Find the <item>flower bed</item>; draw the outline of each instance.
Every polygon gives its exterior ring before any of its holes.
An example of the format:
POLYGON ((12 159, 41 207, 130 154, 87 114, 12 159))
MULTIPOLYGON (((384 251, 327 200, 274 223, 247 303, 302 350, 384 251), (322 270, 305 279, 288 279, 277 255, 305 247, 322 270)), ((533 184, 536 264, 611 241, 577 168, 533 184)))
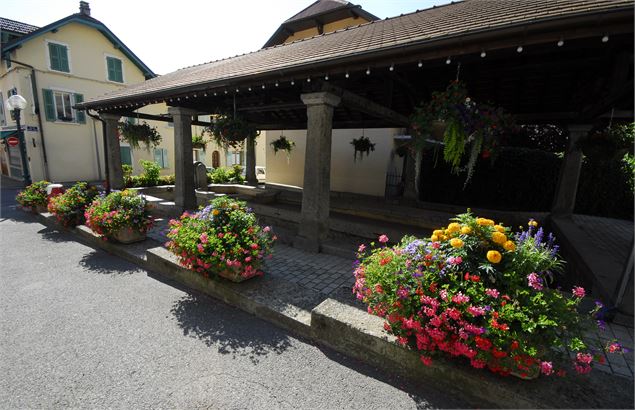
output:
POLYGON ((420 351, 421 361, 428 366, 435 354, 466 358, 473 367, 488 369, 502 375, 514 374, 524 378, 541 373, 565 375, 570 365, 579 373, 589 373, 594 360, 603 361, 602 350, 619 353, 623 349, 614 343, 607 346, 588 346, 582 339, 582 332, 592 324, 592 316, 580 316, 575 309, 586 293, 582 287, 574 287, 571 297, 548 287, 554 275, 564 264, 557 254, 558 249, 551 234, 546 237, 535 221, 530 221, 529 229, 513 234, 509 229, 488 219, 477 218, 468 213, 459 216, 446 227, 435 231, 429 239, 404 238, 396 246, 387 246, 388 239, 383 235, 379 238, 380 246, 368 250, 362 245, 359 250, 360 263, 355 270, 356 282, 353 289, 358 298, 368 304, 369 312, 385 318, 385 329, 396 336, 399 342, 420 351), (576 354, 571 362, 567 350, 576 354))
POLYGON ((33 211, 38 209, 45 210, 48 204, 47 186, 51 183, 45 180, 41 181, 35 182, 25 188, 24 190, 20 191, 16 197, 16 201, 24 208, 33 211))
MULTIPOLYGON (((113 192, 106 196, 101 196, 94 200, 84 213, 87 226, 92 230, 105 238, 115 238, 123 232, 136 232, 143 235, 137 235, 137 239, 143 239, 147 230, 152 226, 153 220, 149 213, 149 205, 144 197, 131 190, 125 190, 118 192, 113 192)), ((129 242, 134 241, 131 239, 127 240, 119 238, 120 242, 129 242)))
POLYGON ((97 195, 97 189, 85 182, 78 182, 70 188, 60 195, 50 198, 48 206, 48 210, 52 213, 63 226, 72 227, 84 223, 84 213, 85 209, 97 195))
POLYGON ((257 223, 255 215, 247 208, 245 202, 239 201, 226 197, 220 197, 212 201, 210 205, 193 214, 185 213, 177 220, 170 220, 170 230, 167 235, 170 240, 166 245, 169 250, 177 255, 182 265, 204 276, 219 275, 234 281, 241 281, 262 274, 261 267, 264 259, 271 256, 271 248, 276 238, 272 233, 270 227, 260 227, 257 223))

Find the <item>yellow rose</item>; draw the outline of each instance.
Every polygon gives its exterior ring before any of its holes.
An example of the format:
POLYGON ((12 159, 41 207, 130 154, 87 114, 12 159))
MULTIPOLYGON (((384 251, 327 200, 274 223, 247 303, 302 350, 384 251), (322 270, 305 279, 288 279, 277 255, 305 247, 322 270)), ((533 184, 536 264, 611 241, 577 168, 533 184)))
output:
POLYGON ((494 221, 490 219, 482 218, 477 218, 477 224, 481 226, 492 226, 494 225, 494 221))
POLYGON ((508 251, 514 251, 516 248, 515 243, 509 240, 503 244, 503 248, 508 251))
POLYGON ((442 235, 444 235, 444 230, 437 229, 439 230, 433 230, 433 235, 435 235, 439 237, 442 235))
POLYGON ((451 246, 455 248, 459 248, 463 247, 464 243, 461 239, 458 238, 454 238, 450 240, 450 242, 451 246))
POLYGON ((506 235, 500 232, 496 231, 492 233, 492 241, 496 243, 501 245, 505 243, 507 240, 507 239, 506 235))
POLYGON ((459 232, 461 228, 459 223, 450 223, 448 226, 447 231, 450 233, 459 232))
POLYGON ((220 212, 220 211, 216 209, 215 208, 212 212, 213 215, 216 216, 221 213, 220 212))
POLYGON ((439 238, 438 235, 433 234, 430 238, 431 241, 436 242, 440 239, 439 238))
POLYGON ((467 235, 471 234, 472 232, 472 228, 468 226, 465 226, 461 228, 461 233, 467 235))
POLYGON ((491 250, 487 252, 487 259, 492 263, 497 264, 501 261, 502 257, 502 256, 499 251, 491 250))
POLYGON ((505 228, 502 226, 497 224, 496 226, 495 224, 493 228, 497 231, 503 233, 505 232, 505 228))

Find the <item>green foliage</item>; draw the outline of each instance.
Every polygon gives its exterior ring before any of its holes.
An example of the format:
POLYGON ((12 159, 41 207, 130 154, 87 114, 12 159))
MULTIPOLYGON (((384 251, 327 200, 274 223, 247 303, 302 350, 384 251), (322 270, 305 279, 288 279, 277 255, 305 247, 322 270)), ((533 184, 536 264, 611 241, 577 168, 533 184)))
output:
POLYGON ((149 212, 149 206, 144 197, 139 195, 135 191, 125 190, 123 191, 113 192, 106 196, 102 196, 95 199, 89 207, 85 211, 86 225, 99 235, 109 236, 122 228, 130 228, 145 232, 152 224, 153 220, 149 212))
POLYGON ((220 167, 216 168, 212 171, 208 173, 208 183, 219 184, 240 184, 244 183, 245 179, 242 174, 243 168, 239 165, 235 165, 230 168, 220 167))
POLYGON ((145 186, 156 186, 159 180, 161 167, 155 162, 151 161, 141 160, 140 163, 144 170, 141 176, 145 186))
POLYGON ((138 176, 130 175, 132 171, 132 167, 130 167, 124 173, 124 180, 125 186, 129 188, 134 187, 150 187, 160 185, 170 185, 174 184, 174 175, 168 176, 160 176, 161 167, 157 163, 152 161, 140 160, 140 164, 144 170, 142 174, 138 176), (127 173, 129 170, 130 174, 127 173))
POLYGON ((170 240, 167 244, 168 249, 177 255, 182 265, 205 276, 214 275, 223 272, 231 272, 246 278, 263 274, 260 270, 263 260, 271 254, 271 248, 275 239, 269 227, 262 228, 257 223, 255 215, 246 207, 246 203, 227 197, 219 197, 195 214, 184 213, 179 220, 170 220, 170 230, 167 235, 170 240))
POLYGON ((17 194, 16 199, 17 202, 24 207, 28 207, 47 206, 48 200, 46 189, 50 182, 44 180, 33 183, 17 194))
POLYGON ((132 174, 134 170, 132 166, 128 164, 122 164, 122 171, 124 179, 124 181, 128 181, 132 176, 132 174))
POLYGON ((204 150, 206 149, 206 145, 209 141, 204 138, 204 136, 194 135, 192 137, 192 147, 195 148, 201 148, 204 150))
POLYGON ((170 174, 172 175, 160 176, 158 181, 158 185, 174 185, 175 183, 175 176, 174 174, 170 174))
POLYGON ((354 149, 354 161, 356 161, 358 151, 360 154, 360 161, 363 157, 363 154, 366 153, 367 157, 370 153, 370 152, 375 150, 375 143, 371 143, 370 139, 362 135, 361 137, 354 139, 350 142, 354 149))
POLYGON ((97 189, 86 182, 78 182, 70 188, 60 195, 51 198, 48 205, 48 210, 55 215, 59 222, 66 226, 74 226, 84 223, 84 213, 85 209, 93 200, 98 194, 97 189))
POLYGON ((286 151, 288 157, 295 146, 295 142, 288 140, 283 134, 277 139, 270 143, 274 151, 274 156, 279 151, 286 151))
POLYGON ((159 145, 162 139, 161 135, 157 131, 156 127, 152 127, 144 121, 143 123, 120 122, 118 126, 121 136, 121 140, 129 143, 132 148, 139 149, 142 143, 146 146, 146 150, 159 145))
POLYGON ((210 127, 207 127, 205 131, 211 135, 216 144, 227 149, 228 147, 237 148, 241 147, 244 140, 248 138, 254 139, 261 133, 248 123, 240 118, 228 116, 219 116, 214 118, 213 123, 210 127))

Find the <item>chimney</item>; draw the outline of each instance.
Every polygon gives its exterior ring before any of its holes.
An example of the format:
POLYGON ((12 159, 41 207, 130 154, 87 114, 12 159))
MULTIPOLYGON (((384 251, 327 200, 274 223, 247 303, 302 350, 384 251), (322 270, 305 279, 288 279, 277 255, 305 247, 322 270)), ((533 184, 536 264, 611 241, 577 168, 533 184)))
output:
POLYGON ((90 10, 89 3, 85 1, 80 1, 80 15, 89 16, 90 16, 90 10))

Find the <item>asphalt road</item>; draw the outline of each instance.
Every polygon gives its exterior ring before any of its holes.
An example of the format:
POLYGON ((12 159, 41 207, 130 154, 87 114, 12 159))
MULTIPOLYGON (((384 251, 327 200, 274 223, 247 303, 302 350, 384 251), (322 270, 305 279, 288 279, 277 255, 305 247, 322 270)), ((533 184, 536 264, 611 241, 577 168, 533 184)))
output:
POLYGON ((294 337, 270 324, 215 300, 162 281, 158 276, 111 255, 76 242, 74 235, 49 229, 36 222, 34 217, 16 209, 13 198, 16 191, 3 179, 0 221, 0 409, 40 408, 208 408, 231 409, 325 408, 396 409, 440 407, 467 407, 461 400, 384 373, 328 350, 294 337))

